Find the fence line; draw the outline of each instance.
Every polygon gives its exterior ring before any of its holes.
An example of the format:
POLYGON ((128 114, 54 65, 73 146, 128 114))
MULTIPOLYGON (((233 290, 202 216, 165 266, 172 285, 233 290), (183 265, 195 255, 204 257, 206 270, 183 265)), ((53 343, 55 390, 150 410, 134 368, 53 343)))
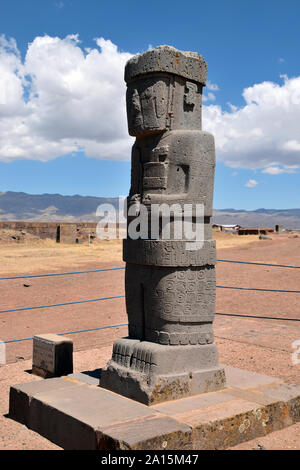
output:
POLYGON ((254 315, 246 314, 240 314, 220 313, 215 313, 215 315, 225 316, 236 317, 253 318, 258 319, 271 320, 290 321, 300 322, 300 319, 279 317, 265 316, 254 315))
MULTIPOLYGON (((250 318, 266 320, 272 320, 289 321, 300 322, 300 319, 286 318, 266 316, 260 316, 245 314, 239 314, 221 313, 217 313, 214 315, 235 317, 250 318)), ((58 333, 58 335, 64 336, 66 335, 84 333, 88 332, 101 330, 120 327, 128 326, 128 323, 121 323, 123 324, 110 325, 102 327, 74 331, 62 333, 58 333)), ((4 344, 19 342, 31 340, 34 338, 32 337, 28 338, 24 338, 12 340, 3 341, 4 344)))
POLYGON ((6 277, 1 277, 0 280, 11 280, 16 279, 35 278, 50 277, 57 276, 72 275, 76 274, 93 273, 106 271, 121 270, 126 268, 124 267, 118 267, 114 268, 108 268, 92 270, 76 271, 72 272, 54 273, 47 274, 31 275, 18 276, 6 277))
MULTIPOLYGON (((100 301, 124 298, 125 294, 116 296, 68 302, 46 305, 27 307, 5 310, 0 311, 0 313, 8 313, 29 310, 47 308, 58 307, 70 305, 87 303, 100 301)), ((125 269, 125 267, 117 267, 115 268, 106 268, 100 269, 79 271, 33 275, 5 277, 0 278, 0 280, 22 279, 29 278, 41 278, 46 277, 70 275, 101 272, 120 270, 125 269)), ((216 313, 216 315, 233 317, 258 319, 267 320, 274 320, 300 322, 300 319, 269 316, 263 316, 246 314, 216 313)), ((294 290, 273 289, 261 288, 249 288, 233 286, 227 286, 217 285, 216 288, 250 291, 266 292, 285 293, 300 293, 300 291, 294 290)), ((264 263, 233 260, 220 260, 218 262, 232 263, 252 265, 274 267, 300 269, 300 266, 282 265, 264 263)), ((126 323, 121 323, 123 324, 112 325, 82 330, 73 331, 62 333, 58 333, 58 335, 64 335, 77 334, 107 329, 120 327, 129 325, 126 323)), ((12 343, 31 340, 34 338, 25 338, 3 341, 4 344, 12 343)))
POLYGON ((119 295, 121 296, 116 296, 101 298, 84 300, 80 301, 75 301, 56 304, 37 306, 13 309, 6 310, 0 311, 0 313, 7 313, 19 311, 29 310, 47 308, 64 306, 69 305, 79 304, 107 300, 115 299, 119 298, 123 298, 126 296, 124 295, 119 295))
POLYGON ((216 287, 218 288, 229 289, 237 290, 252 291, 272 292, 287 293, 300 293, 300 291, 294 290, 288 290, 276 289, 258 288, 249 288, 233 286, 221 286, 217 285, 216 287))
MULTIPOLYGON (((128 323, 124 323, 122 324, 112 325, 101 327, 83 330, 80 330, 62 333, 58 333, 57 335, 59 335, 63 336, 72 334, 83 333, 93 331, 101 330, 119 327, 128 325, 128 323)), ((21 342, 24 341, 33 340, 33 337, 29 337, 31 338, 26 338, 11 340, 3 341, 2 343, 8 344, 9 343, 21 342)))
MULTIPOLYGON (((57 307, 70 305, 87 303, 108 300, 116 299, 125 297, 125 295, 116 296, 101 298, 92 299, 77 301, 66 302, 57 304, 53 304, 38 306, 25 307, 21 308, 12 309, 4 310, 0 311, 0 314, 5 313, 10 313, 20 311, 47 308, 57 307)), ((216 288, 231 289, 235 290, 252 291, 266 292, 281 293, 300 293, 300 291, 287 290, 275 289, 253 288, 248 288, 232 286, 221 286, 217 285, 216 288)))
POLYGON ((300 269, 300 266, 285 265, 273 264, 264 263, 258 262, 240 261, 234 260, 225 260, 219 259, 216 261, 220 262, 231 263, 245 264, 252 265, 264 266, 273 267, 287 268, 300 269))
MULTIPOLYGON (((70 272, 54 273, 34 275, 15 276, 9 277, 0 277, 0 280, 10 280, 17 279, 34 278, 38 278, 58 276, 72 275, 89 273, 93 273, 106 271, 121 270, 125 269, 125 267, 117 267, 115 268, 108 268, 91 270, 87 270, 70 272)), ((273 267, 287 268, 300 269, 300 266, 284 265, 255 262, 244 261, 232 260, 228 260, 218 259, 217 262, 233 263, 242 264, 273 267)))

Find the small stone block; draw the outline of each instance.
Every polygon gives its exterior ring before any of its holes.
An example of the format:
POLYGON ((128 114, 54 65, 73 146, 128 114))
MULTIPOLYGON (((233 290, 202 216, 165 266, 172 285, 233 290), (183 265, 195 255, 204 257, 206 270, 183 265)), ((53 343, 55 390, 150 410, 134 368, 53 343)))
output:
POLYGON ((33 339, 33 356, 32 373, 40 376, 44 378, 60 377, 61 376, 71 374, 73 371, 73 341, 70 339, 59 335, 51 334, 43 334, 41 335, 35 335, 33 339))

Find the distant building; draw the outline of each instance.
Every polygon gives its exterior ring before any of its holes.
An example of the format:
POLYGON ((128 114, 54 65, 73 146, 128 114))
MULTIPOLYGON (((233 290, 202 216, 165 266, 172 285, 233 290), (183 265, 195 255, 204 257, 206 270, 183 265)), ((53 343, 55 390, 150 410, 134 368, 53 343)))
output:
POLYGON ((238 235, 257 235, 262 234, 266 235, 269 233, 274 233, 274 229, 273 228, 263 227, 249 227, 245 228, 239 228, 238 233, 238 235))
POLYGON ((214 230, 218 231, 236 233, 240 229, 240 225, 219 224, 213 224, 212 227, 214 230))
POLYGON ((91 240, 96 238, 96 232, 97 222, 79 222, 75 223, 69 222, 47 222, 15 221, 11 222, 7 221, 0 221, 0 230, 12 230, 19 232, 29 233, 42 239, 48 238, 54 240, 59 243, 80 243, 84 241, 91 240))

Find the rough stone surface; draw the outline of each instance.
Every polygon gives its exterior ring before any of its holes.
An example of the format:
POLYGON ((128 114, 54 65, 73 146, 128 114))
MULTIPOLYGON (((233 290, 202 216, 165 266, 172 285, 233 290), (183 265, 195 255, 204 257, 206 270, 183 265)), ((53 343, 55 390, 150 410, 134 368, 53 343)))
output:
POLYGON ((230 366, 226 366, 226 372, 227 380, 230 386, 245 390, 252 389, 257 387, 262 386, 273 384, 281 384, 284 382, 281 380, 273 377, 258 373, 245 370, 230 366))
MULTIPOLYGON (((204 345, 200 348, 196 345, 177 346, 161 345, 122 338, 114 344, 113 358, 108 364, 104 375, 105 387, 130 398, 135 399, 148 405, 200 393, 205 393, 224 388, 225 384, 224 368, 218 365, 218 357, 216 345, 210 344, 204 345)), ((103 375, 102 371, 100 382, 101 385, 103 375)))
POLYGON ((131 189, 127 200, 128 218, 128 233, 123 245, 123 258, 126 263, 125 283, 126 307, 129 323, 129 337, 118 340, 114 344, 112 358, 102 372, 100 385, 103 387, 148 404, 223 388, 226 384, 224 370, 219 366, 212 326, 215 312, 216 284, 215 273, 216 247, 212 237, 211 219, 214 182, 215 152, 213 135, 202 131, 202 89, 206 81, 206 64, 202 56, 194 52, 182 52, 168 46, 160 46, 128 60, 125 69, 125 80, 127 84, 127 110, 129 135, 137 137, 132 149, 131 189), (178 221, 182 222, 182 216, 189 219, 194 230, 201 227, 203 236, 200 243, 192 249, 187 235, 182 229, 178 237, 178 221), (140 226, 139 238, 132 236, 131 225, 140 226), (162 212, 162 207, 167 208, 170 215, 168 224, 162 212), (198 217, 199 205, 203 209, 201 221, 198 217))
POLYGON ((32 398, 40 393, 44 393, 45 389, 49 392, 53 391, 54 392, 60 388, 65 387, 69 387, 75 385, 70 381, 63 381, 59 378, 52 378, 44 381, 38 382, 30 382, 15 386, 10 388, 9 415, 10 417, 23 424, 30 428, 29 411, 30 405, 32 398))
POLYGON ((128 422, 118 423, 103 429, 97 433, 99 450, 151 450, 155 449, 172 450, 187 450, 191 449, 192 443, 192 432, 190 427, 167 416, 156 416, 128 422))
POLYGON ((135 56, 127 62, 125 69, 125 81, 127 82, 138 76, 155 72, 165 72, 185 77, 186 78, 201 83, 205 86, 206 80, 206 63, 201 55, 197 53, 188 51, 180 51, 170 46, 160 46, 144 53, 135 56))
POLYGON ((44 334, 42 335, 35 335, 33 338, 33 354, 32 373, 39 375, 45 378, 54 377, 58 377, 69 374, 73 372, 73 341, 70 339, 59 335, 51 334, 44 334))
POLYGON ((71 244, 76 242, 77 234, 77 224, 73 224, 69 223, 70 224, 60 224, 57 228, 57 242, 64 243, 69 243, 71 244))
MULTIPOLYGON (((204 266, 208 265, 213 266, 216 262, 216 242, 213 240, 205 240, 202 248, 198 250, 187 251, 185 247, 186 241, 176 240, 163 241, 159 240, 138 240, 124 239, 123 244, 123 257, 124 261, 133 264, 141 265, 173 267, 204 266)), ((203 271, 194 275, 199 279, 204 278, 203 271)), ((176 287, 183 291, 186 286, 182 284, 176 287)), ((188 281, 192 281, 192 274, 190 274, 188 281)))
POLYGON ((284 384, 280 380, 226 366, 227 388, 223 390, 200 394, 158 404, 147 406, 95 385, 93 381, 88 384, 84 373, 61 378, 56 378, 11 386, 9 417, 25 425, 65 449, 82 450, 128 450, 132 449, 155 450, 163 449, 176 450, 225 449, 254 438, 260 437, 300 421, 300 386, 284 384))

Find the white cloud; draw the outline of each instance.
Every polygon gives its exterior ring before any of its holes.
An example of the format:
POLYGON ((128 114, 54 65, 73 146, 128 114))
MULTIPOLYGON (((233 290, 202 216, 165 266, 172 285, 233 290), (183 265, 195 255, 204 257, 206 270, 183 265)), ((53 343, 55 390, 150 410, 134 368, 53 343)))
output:
POLYGON ((218 85, 207 80, 206 87, 204 87, 203 92, 203 96, 202 98, 203 102, 211 101, 215 101, 216 99, 216 97, 214 93, 211 92, 214 91, 219 91, 219 89, 218 85))
POLYGON ((208 90, 215 91, 219 91, 219 86, 217 84, 213 83, 208 80, 207 81, 206 86, 208 90))
POLYGON ((124 67, 131 54, 119 51, 111 41, 100 38, 95 39, 96 47, 84 51, 79 44, 78 35, 70 35, 63 39, 47 36, 36 37, 28 48, 24 62, 22 62, 14 40, 7 41, 4 37, 0 37, 0 160, 7 161, 14 159, 36 159, 44 161, 55 158, 61 155, 82 150, 89 156, 98 158, 123 160, 129 158, 132 138, 128 137, 125 109, 125 84, 123 80, 124 67))
MULTIPOLYGON (((77 35, 69 35, 63 39, 46 35, 35 39, 29 46, 23 62, 14 39, 0 38, 0 160, 5 161, 16 159, 35 159, 45 161, 65 154, 82 150, 90 157, 117 160, 128 160, 133 139, 128 136, 126 119, 125 100, 124 66, 131 54, 119 51, 111 41, 96 37, 94 48, 84 48, 77 35)), ((239 108, 230 103, 228 112, 215 104, 207 104, 216 99, 215 92, 219 91, 219 86, 208 81, 203 112, 203 128, 215 134, 217 158, 233 168, 261 169, 270 174, 278 174, 290 168, 294 170, 300 167, 300 145, 299 132, 300 112, 300 77, 290 78, 284 75, 282 85, 266 81, 243 90, 245 105, 239 108)))
POLYGON ((214 101, 216 100, 216 96, 211 92, 208 92, 206 96, 206 94, 203 94, 202 98, 203 102, 210 101, 214 101))
POLYGON ((245 185, 245 187, 252 188, 253 188, 258 185, 258 182, 257 181, 253 179, 249 179, 249 180, 245 185))
POLYGON ((284 142, 282 145, 282 150, 284 150, 294 152, 300 152, 300 142, 296 140, 291 140, 284 142))
POLYGON ((296 173, 296 170, 293 168, 285 168, 273 167, 269 167, 264 169, 263 168, 262 173, 273 175, 276 175, 284 173, 296 173))
POLYGON ((290 78, 283 76, 283 81, 281 85, 271 82, 264 82, 245 89, 243 95, 246 103, 241 109, 230 105, 230 112, 226 112, 218 105, 203 106, 203 128, 215 134, 217 157, 229 166, 254 169, 278 165, 300 167, 300 148, 299 133, 300 111, 300 77, 290 78))

